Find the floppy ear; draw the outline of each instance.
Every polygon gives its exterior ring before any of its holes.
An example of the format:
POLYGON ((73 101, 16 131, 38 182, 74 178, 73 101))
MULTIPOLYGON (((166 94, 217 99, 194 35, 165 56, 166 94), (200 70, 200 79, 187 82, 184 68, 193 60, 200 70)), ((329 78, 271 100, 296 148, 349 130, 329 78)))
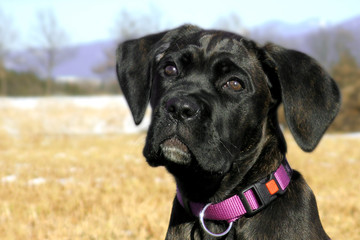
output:
POLYGON ((149 101, 152 82, 151 77, 151 64, 155 56, 156 50, 166 43, 168 43, 189 33, 200 30, 197 27, 189 25, 185 25, 176 29, 156 34, 150 35, 137 39, 127 41, 119 45, 116 55, 117 61, 116 68, 118 81, 132 113, 136 125, 140 124, 143 118, 149 101))
POLYGON ((160 34, 150 35, 139 39, 127 41, 123 43, 118 47, 116 55, 117 61, 116 68, 118 80, 123 93, 127 101, 135 122, 138 126, 143 119, 150 96, 151 81, 150 83, 149 69, 151 58, 150 54, 152 47, 167 33, 158 33, 160 34))
POLYGON ((316 147, 324 133, 339 111, 340 105, 340 92, 335 82, 315 60, 304 54, 293 50, 289 50, 272 44, 268 44, 263 47, 267 56, 265 63, 275 71, 270 80, 275 88, 281 88, 276 90, 280 96, 284 106, 286 120, 290 130, 299 146, 305 151, 310 152, 316 147))

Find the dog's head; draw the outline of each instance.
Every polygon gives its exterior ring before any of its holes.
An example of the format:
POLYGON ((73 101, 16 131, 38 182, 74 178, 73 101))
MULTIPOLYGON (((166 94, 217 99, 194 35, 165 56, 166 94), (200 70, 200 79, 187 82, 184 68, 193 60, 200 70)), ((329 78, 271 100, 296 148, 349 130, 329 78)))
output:
POLYGON ((312 151, 320 140, 324 132, 337 114, 340 104, 340 95, 337 86, 328 74, 311 57, 296 51, 290 50, 271 44, 259 47, 253 42, 236 34, 220 31, 207 31, 191 25, 186 25, 176 29, 125 42, 119 46, 117 53, 117 72, 119 81, 132 113, 136 124, 141 123, 149 101, 152 107, 152 119, 147 138, 144 154, 151 166, 164 165, 178 178, 189 179, 195 181, 214 179, 217 183, 236 165, 237 178, 244 176, 267 145, 267 141, 275 141, 280 152, 285 153, 286 147, 277 120, 277 108, 282 101, 284 106, 286 121, 296 141, 303 150, 312 151))

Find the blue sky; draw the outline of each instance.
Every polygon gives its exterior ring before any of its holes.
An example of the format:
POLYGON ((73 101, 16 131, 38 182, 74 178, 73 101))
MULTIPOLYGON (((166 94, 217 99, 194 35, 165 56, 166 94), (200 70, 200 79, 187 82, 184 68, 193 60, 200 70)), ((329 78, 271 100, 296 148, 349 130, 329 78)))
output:
POLYGON ((318 19, 329 24, 334 24, 360 14, 360 0, 304 0, 300 1, 280 0, 276 1, 244 0, 221 0, 217 1, 203 0, 199 1, 191 0, 172 1, 166 0, 104 0, 98 1, 88 0, 3 0, 0 3, 0 9, 13 20, 13 27, 18 33, 18 41, 22 44, 31 45, 34 30, 36 25, 36 13, 40 10, 51 9, 55 12, 59 23, 68 33, 71 44, 107 39, 114 36, 115 23, 121 10, 125 9, 132 14, 137 15, 148 14, 155 9, 159 12, 162 23, 162 28, 170 28, 185 23, 191 23, 199 25, 205 28, 211 28, 220 17, 235 13, 241 18, 242 24, 249 28, 271 21, 277 20, 295 24, 311 19, 318 19))

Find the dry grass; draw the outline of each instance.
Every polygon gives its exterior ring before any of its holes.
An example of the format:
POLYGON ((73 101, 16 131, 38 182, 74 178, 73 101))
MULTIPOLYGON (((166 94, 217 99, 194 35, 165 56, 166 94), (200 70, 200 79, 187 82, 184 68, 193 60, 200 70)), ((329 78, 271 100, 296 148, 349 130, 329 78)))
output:
POLYGON ((158 239, 160 234, 165 231, 170 208, 173 189, 171 178, 161 169, 149 169, 140 155, 144 137, 143 135, 124 136, 90 137, 63 136, 53 137, 28 137, 20 139, 10 139, 3 135, 0 150, 0 175, 2 179, 0 194, 0 233, 1 239, 138 239, 158 239))
MULTIPOLYGON (((0 235, 2 240, 25 239, 79 240, 88 239, 163 239, 167 228, 175 187, 172 177, 162 168, 150 168, 141 155, 145 134, 121 135, 75 135, 49 134, 41 130, 30 111, 8 109, 0 113, 0 235), (10 116, 20 122, 20 134, 9 133, 8 129, 3 127, 10 116), (36 125, 38 130, 25 133, 24 129, 31 129, 36 125)), ((360 155, 360 139, 327 135, 314 153, 308 154, 301 152, 289 134, 287 134, 289 149, 288 159, 293 167, 301 171, 316 194, 321 218, 327 232, 334 239, 357 239, 360 234, 360 207, 358 203, 360 199, 359 183, 360 155)), ((82 117, 88 117, 89 112, 83 113, 82 117)))
POLYGON ((300 171, 316 195, 318 205, 321 219, 325 229, 333 239, 358 239, 360 235, 360 194, 359 187, 360 177, 359 173, 360 167, 360 138, 343 137, 334 135, 326 135, 317 148, 313 153, 303 153, 293 140, 289 133, 287 135, 289 150, 288 157, 292 167, 300 171))

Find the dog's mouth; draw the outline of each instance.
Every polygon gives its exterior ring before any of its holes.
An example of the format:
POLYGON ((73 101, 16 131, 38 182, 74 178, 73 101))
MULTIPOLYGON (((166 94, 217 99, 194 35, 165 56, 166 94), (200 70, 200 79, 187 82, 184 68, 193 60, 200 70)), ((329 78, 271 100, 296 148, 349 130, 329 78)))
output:
POLYGON ((166 159, 174 163, 185 165, 190 163, 191 159, 191 153, 188 147, 180 140, 176 137, 172 137, 163 141, 160 145, 160 148, 163 155, 166 159))

